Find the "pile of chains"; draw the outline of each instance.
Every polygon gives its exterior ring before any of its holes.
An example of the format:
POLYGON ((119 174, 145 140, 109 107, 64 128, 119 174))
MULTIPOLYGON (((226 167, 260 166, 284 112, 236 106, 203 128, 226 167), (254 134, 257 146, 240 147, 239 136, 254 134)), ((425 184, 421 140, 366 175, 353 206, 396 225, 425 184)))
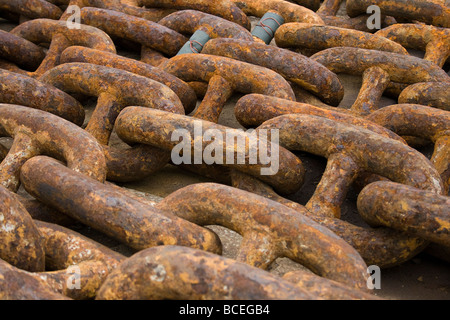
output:
POLYGON ((298 0, 292 2, 277 0, 0 0, 0 17, 16 25, 10 32, 0 31, 0 135, 14 139, 10 148, 0 145, 0 299, 378 299, 367 289, 368 265, 384 268, 400 265, 425 250, 450 261, 450 77, 445 70, 450 53, 450 8, 444 0, 298 0), (217 182, 194 184, 175 191, 160 202, 153 202, 116 184, 150 178, 169 163, 217 182), (327 159, 327 166, 310 200, 303 206, 287 198, 303 186, 306 168, 297 154, 307 153, 327 159), (190 158, 212 146, 195 135, 199 124, 202 132, 215 132, 215 158, 223 161, 213 164, 205 161, 177 164, 171 155, 180 142, 170 138, 181 129, 190 142, 182 157, 190 158), (68 228, 78 222, 130 247, 136 252, 130 258, 68 228), (219 225, 241 234, 242 242, 236 260, 222 256, 222 241, 207 225, 219 225), (370 227, 361 227, 341 219, 341 208, 351 187, 358 191, 357 210, 370 227), (362 86, 354 105, 342 107, 344 88, 337 74, 362 76, 362 86), (239 124, 254 132, 233 129, 218 123, 225 105, 235 93, 242 95, 233 108, 239 124), (309 268, 278 276, 266 270, 279 257, 286 257, 309 268), (262 157, 251 158, 252 142, 258 152, 278 157, 278 170, 263 175, 268 166, 262 157), (118 55, 115 43, 141 49, 140 60, 118 55), (379 29, 371 28, 369 6, 380 8, 379 29), (95 109, 85 124, 85 98, 97 98, 95 109), (130 147, 123 149, 110 145, 113 132, 130 147), (216 138, 231 131, 242 144, 216 138), (380 107, 383 94, 393 98, 398 104, 380 107), (434 144, 433 156, 427 158, 419 149, 434 144), (424 59, 409 54, 408 49, 425 51, 424 59), (79 286, 72 285, 76 266, 79 286), (266 133, 279 134, 275 144, 266 133), (249 17, 260 20, 253 29, 249 17), (228 150, 229 159, 216 150, 228 150), (22 186, 28 196, 17 193, 22 186), (347 15, 336 14, 345 7, 347 15))

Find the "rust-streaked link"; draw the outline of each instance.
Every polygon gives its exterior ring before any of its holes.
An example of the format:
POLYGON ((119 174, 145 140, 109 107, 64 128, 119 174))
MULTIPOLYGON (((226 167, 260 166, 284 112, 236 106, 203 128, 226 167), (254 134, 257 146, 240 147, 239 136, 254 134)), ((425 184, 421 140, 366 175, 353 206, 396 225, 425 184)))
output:
POLYGON ((188 84, 172 75, 158 68, 153 67, 145 63, 139 61, 114 54, 84 47, 74 46, 65 50, 61 56, 61 63, 86 63, 99 65, 112 68, 120 69, 140 75, 164 84, 177 94, 184 106, 186 113, 190 112, 195 108, 197 101, 196 94, 188 84))
POLYGON ((403 139, 396 134, 382 126, 349 113, 344 109, 329 107, 330 108, 319 107, 311 105, 258 94, 249 94, 237 101, 234 111, 236 118, 241 125, 245 127, 257 127, 269 120, 282 115, 291 114, 305 114, 328 118, 334 121, 359 126, 391 139, 397 140, 401 142, 406 143, 403 139))
POLYGON ((287 81, 279 74, 269 69, 229 58, 202 54, 184 54, 175 57, 163 63, 160 67, 164 70, 187 82, 198 81, 209 83, 208 90, 202 102, 192 116, 213 122, 218 122, 219 116, 223 109, 225 103, 234 91, 245 93, 258 93, 275 96, 294 101, 295 97, 293 90, 287 81), (220 99, 216 99, 219 94, 220 99))
POLYGON ((450 27, 450 8, 443 3, 435 1, 411 0, 348 0, 346 3, 347 14, 352 18, 361 14, 365 14, 369 6, 374 5, 378 6, 384 14, 398 18, 407 19, 413 21, 420 21, 437 26, 446 27, 446 28, 450 27))
POLYGON ((87 176, 74 171, 66 167, 55 160, 44 156, 33 158, 26 162, 21 171, 21 180, 26 190, 37 199, 47 204, 93 228, 137 250, 141 250, 158 245, 179 245, 192 247, 221 254, 221 244, 217 234, 168 213, 164 213, 154 207, 126 196, 120 189, 97 181, 87 176))
POLYGON ((55 292, 44 279, 33 277, 33 274, 15 267, 0 259, 0 299, 3 300, 70 300, 70 298, 55 292))
POLYGON ((252 193, 224 185, 207 183, 189 186, 174 192, 156 206, 161 209, 173 213, 179 217, 199 225, 221 225, 237 232, 244 237, 238 253, 237 260, 258 268, 267 269, 272 262, 279 257, 287 257, 304 265, 309 269, 323 277, 335 280, 355 289, 362 289, 366 287, 365 275, 367 267, 360 255, 349 245, 329 230, 296 211, 276 202, 252 193))
POLYGON ((85 117, 85 112, 82 105, 78 101, 68 94, 52 86, 30 77, 5 70, 0 70, 0 102, 3 103, 21 105, 49 112, 69 121, 77 125, 82 125, 85 117))
POLYGON ((243 11, 230 0, 138 0, 139 6, 143 6, 153 8, 159 8, 183 10, 191 9, 211 14, 233 22, 242 26, 248 30, 251 28, 251 24, 248 18, 243 11))
POLYGON ((244 131, 235 129, 187 116, 174 114, 159 110, 139 107, 128 107, 122 111, 117 119, 115 128, 119 137, 127 143, 144 143, 170 151, 178 145, 180 141, 172 141, 172 134, 177 130, 184 129, 189 137, 188 145, 190 145, 192 158, 194 159, 196 153, 204 153, 205 149, 209 144, 203 137, 204 132, 211 129, 222 135, 222 139, 215 142, 222 151, 215 155, 216 159, 220 158, 223 166, 237 169, 254 176, 270 184, 282 193, 291 193, 298 190, 303 181, 304 170, 301 161, 293 154, 280 146, 277 156, 280 169, 276 172, 266 164, 262 164, 260 156, 255 159, 255 164, 251 163, 250 151, 254 151, 261 155, 260 150, 263 146, 268 157, 272 157, 272 152, 276 152, 278 146, 263 138, 254 137, 244 131), (235 135, 238 141, 245 141, 245 146, 237 144, 227 145, 226 138, 226 133, 235 135), (260 170, 266 168, 274 175, 263 175, 260 170), (227 164, 228 154, 233 153, 233 163, 227 164), (196 132, 195 127, 200 127, 201 124, 202 132, 196 132))
POLYGON ((39 77, 44 73, 59 64, 60 56, 65 49, 73 45, 77 45, 89 47, 103 51, 116 52, 115 47, 111 39, 107 34, 100 30, 91 26, 81 25, 79 29, 69 29, 67 25, 66 21, 58 21, 46 19, 36 19, 24 23, 11 30, 11 33, 32 42, 36 44, 43 43, 50 43, 50 47, 44 59, 36 71, 32 72, 24 72, 32 77, 39 77))
POLYGON ((324 24, 324 23, 320 16, 313 11, 300 5, 291 2, 280 0, 232 0, 246 14, 250 16, 255 16, 261 18, 268 12, 273 12, 283 17, 286 22, 302 22, 316 24, 324 24))
MULTIPOLYGON (((0 258, 17 268, 33 272, 43 271, 45 267, 45 253, 44 248, 45 242, 44 238, 38 229, 30 215, 15 195, 0 185, 0 258)), ((1 281, 1 274, 0 272, 0 283, 1 281)))
POLYGON ((43 75, 41 80, 63 90, 89 96, 98 96, 97 105, 85 130, 93 135, 102 145, 104 149, 107 163, 108 180, 119 181, 130 181, 143 178, 160 169, 169 162, 170 155, 156 148, 148 146, 136 146, 130 149, 120 150, 107 146, 117 117, 123 108, 130 105, 139 105, 150 108, 156 108, 184 115, 184 107, 176 94, 166 86, 153 80, 127 71, 86 63, 67 63, 54 68, 43 75))
POLYGON ((306 206, 308 210, 319 215, 340 217, 340 207, 347 194, 348 189, 360 172, 365 171, 386 177, 394 181, 413 186, 440 194, 445 191, 439 174, 428 159, 422 154, 399 141, 384 137, 361 127, 348 124, 338 123, 326 118, 309 115, 293 114, 278 117, 265 122, 257 129, 279 129, 280 145, 290 150, 303 151, 328 158, 327 167, 317 188, 306 206))
POLYGON ((47 18, 56 20, 59 19, 63 12, 58 6, 52 4, 47 1, 43 0, 0 0, 0 11, 4 11, 16 14, 25 16, 31 19, 47 18))
POLYGON ((193 10, 185 10, 183 11, 175 12, 157 22, 164 26, 174 30, 184 35, 194 34, 196 30, 201 30, 208 34, 212 38, 232 38, 253 41, 253 37, 249 31, 243 27, 237 24, 219 17, 199 11, 193 10))
POLYGON ((210 54, 222 56, 261 66, 272 70, 278 73, 290 81, 311 92, 316 95, 328 104, 336 106, 340 103, 344 95, 344 88, 336 75, 320 64, 300 54, 273 46, 268 46, 261 43, 231 39, 213 39, 206 44, 202 52, 205 54, 210 54))
POLYGON ((28 69, 36 69, 40 64, 45 57, 46 54, 43 48, 29 41, 5 31, 0 30, 0 58, 10 61, 18 65, 23 68, 28 69))
POLYGON ((154 49, 168 55, 173 56, 178 52, 188 39, 174 30, 170 29, 159 24, 148 20, 112 10, 86 7, 81 10, 81 23, 95 27, 102 30, 111 36, 129 40, 154 49))
POLYGON ((408 55, 408 51, 399 44, 384 37, 361 31, 322 25, 316 25, 305 23, 285 23, 275 32, 275 38, 277 46, 284 48, 303 48, 315 50, 317 52, 330 48, 337 47, 353 47, 391 52, 408 55))
POLYGON ((126 257, 69 229, 53 224, 37 221, 35 223, 46 240, 45 248, 46 262, 46 269, 53 271, 39 272, 32 275, 37 278, 46 279, 47 283, 57 292, 74 299, 90 299, 95 298, 98 290, 106 278, 126 257), (69 268, 75 267, 79 273, 79 287, 69 285, 74 285, 73 274, 69 268))
POLYGON ((442 67, 450 56, 450 30, 446 28, 439 28, 427 25, 417 24, 396 24, 381 30, 375 34, 399 43, 405 47, 408 48, 425 51, 425 60, 433 62, 442 67))
POLYGON ((445 110, 450 112, 450 83, 442 82, 427 82, 423 83, 418 83, 411 85, 401 92, 398 101, 401 104, 417 104, 424 105, 445 110))
POLYGON ((434 143, 435 147, 431 162, 440 174, 445 188, 444 194, 448 193, 450 185, 450 112, 425 106, 410 104, 401 104, 399 105, 394 105, 383 108, 375 112, 368 117, 368 120, 375 122, 402 136, 410 136, 424 138, 434 143))
POLYGON ((42 154, 53 156, 58 159, 64 159, 72 170, 76 171, 102 182, 106 180, 106 164, 103 149, 93 136, 74 124, 47 112, 16 105, 0 104, 0 135, 13 137, 14 141, 9 153, 0 165, 0 180, 2 185, 16 192, 20 184, 19 175, 22 165, 29 159, 37 155, 42 154))
POLYGON ((226 258, 206 252, 177 246, 162 246, 141 251, 126 260, 110 275, 102 286, 96 298, 98 300, 159 300, 163 299, 186 300, 272 300, 310 300, 318 298, 301 288, 266 271, 226 258))
POLYGON ((365 261, 367 265, 376 265, 382 268, 387 268, 402 264, 415 256, 427 247, 429 242, 421 238, 415 237, 386 227, 370 228, 363 228, 337 218, 326 216, 321 216, 304 209, 305 208, 297 203, 284 198, 275 193, 272 188, 250 176, 233 171, 233 186, 262 196, 278 202, 303 214, 329 229, 344 240, 359 252, 365 261))
POLYGON ((358 211, 369 224, 374 226, 378 226, 382 225, 414 235, 444 246, 450 247, 450 197, 437 195, 431 192, 391 182, 375 182, 365 187, 358 197, 358 211))

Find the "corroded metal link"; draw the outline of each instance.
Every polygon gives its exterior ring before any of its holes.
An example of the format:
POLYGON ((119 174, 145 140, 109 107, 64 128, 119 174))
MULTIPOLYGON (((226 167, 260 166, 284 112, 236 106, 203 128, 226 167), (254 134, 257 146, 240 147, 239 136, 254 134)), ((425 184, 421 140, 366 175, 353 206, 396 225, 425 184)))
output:
POLYGON ((85 117, 85 112, 82 105, 75 99, 68 94, 54 87, 27 76, 11 72, 4 70, 0 70, 0 102, 4 103, 20 105, 49 112, 78 125, 82 125, 85 117))
POLYGON ((21 180, 26 190, 37 199, 59 210, 89 226, 137 250, 141 250, 158 245, 179 245, 192 247, 221 254, 221 244, 219 238, 214 233, 175 216, 165 213, 149 205, 129 197, 123 193, 120 189, 101 183, 82 174, 73 171, 54 160, 50 158, 40 156, 29 160, 21 169, 21 180))
POLYGON ((55 20, 59 19, 63 12, 58 6, 52 4, 47 1, 43 0, 13 0, 15 1, 7 0, 0 0, 0 11, 4 11, 21 15, 25 16, 32 19, 46 18, 55 20))
POLYGON ((45 58, 41 63, 38 69, 34 72, 24 72, 32 77, 39 77, 44 73, 59 64, 60 56, 65 49, 73 45, 79 45, 89 47, 96 49, 115 53, 116 49, 110 37, 102 31, 93 27, 84 25, 80 25, 80 29, 69 29, 65 21, 57 21, 46 19, 39 19, 26 22, 13 29, 11 33, 34 43, 50 43, 50 48, 45 58))
POLYGON ((431 1, 413 0, 348 0, 346 4, 347 13, 351 18, 361 14, 365 14, 367 9, 371 5, 377 5, 384 14, 398 18, 402 18, 414 21, 421 21, 425 23, 448 28, 450 25, 450 8, 444 4, 431 1))
POLYGON ((162 246, 141 251, 124 261, 108 278, 102 286, 96 298, 98 300, 159 300, 163 299, 196 300, 216 300, 220 299, 243 300, 311 300, 317 298, 305 290, 281 278, 267 272, 233 260, 202 251, 175 246, 162 246), (180 282, 180 278, 185 280, 180 282))
POLYGON ((148 20, 112 10, 93 8, 83 8, 81 11, 81 22, 88 25, 101 29, 110 36, 129 40, 154 49, 168 55, 173 56, 178 52, 188 39, 174 30, 170 29, 159 24, 148 20))
POLYGON ((242 26, 248 30, 250 30, 251 25, 249 20, 243 11, 230 0, 189 0, 137 0, 139 6, 144 6, 154 8, 161 8, 183 10, 191 9, 208 13, 226 19, 242 26))
POLYGON ((430 192, 407 186, 390 182, 376 182, 363 189, 358 198, 358 211, 369 224, 374 226, 378 226, 382 225, 414 235, 444 246, 450 247, 450 198, 445 196, 440 196, 430 192))
MULTIPOLYGON (((171 137, 175 130, 184 129, 189 137, 188 145, 191 149, 192 158, 201 150, 202 154, 209 143, 195 136, 199 134, 203 137, 203 133, 211 128, 222 134, 222 141, 215 141, 223 152, 216 154, 216 158, 223 166, 246 172, 270 184, 282 193, 290 193, 298 190, 303 180, 304 169, 301 162, 294 154, 283 148, 279 148, 279 170, 273 175, 261 175, 261 168, 273 171, 270 165, 261 164, 261 157, 255 160, 256 164, 250 163, 250 139, 255 140, 254 147, 258 151, 258 155, 263 144, 269 158, 278 146, 266 140, 251 136, 241 130, 234 129, 206 121, 187 116, 179 115, 153 109, 137 107, 127 107, 117 118, 115 129, 119 137, 127 143, 144 143, 170 151, 178 145, 180 141, 171 141, 171 137), (245 140, 245 146, 235 145, 226 145, 226 132, 234 135, 240 141, 245 140), (233 157, 233 163, 227 164, 228 154, 232 151, 233 157), (202 132, 197 129, 201 124, 202 132)), ((197 164, 195 158, 192 163, 197 164)))
POLYGON ((96 140, 89 134, 74 124, 47 112, 26 107, 14 105, 0 104, 0 135, 13 137, 14 141, 9 153, 0 165, 0 180, 2 185, 16 192, 20 184, 19 175, 22 165, 29 159, 40 154, 50 155, 60 159, 64 159, 72 170, 79 172, 99 181, 103 182, 106 177, 106 165, 103 150, 96 140))
POLYGON ((310 58, 326 66, 332 71, 336 73, 347 73, 355 75, 360 75, 367 69, 374 67, 379 67, 389 74, 391 81, 402 83, 411 84, 419 82, 437 82, 441 81, 450 82, 450 77, 440 68, 435 64, 413 56, 407 56, 394 53, 373 50, 354 48, 332 48, 319 52, 310 58))
POLYGON ((145 63, 117 55, 112 53, 104 52, 98 50, 82 47, 70 47, 64 51, 61 57, 61 63, 73 63, 77 62, 93 64, 124 70, 130 72, 152 79, 165 85, 174 91, 180 99, 184 106, 186 113, 190 112, 195 108, 197 101, 196 94, 188 84, 172 75, 158 68, 153 67, 145 63))
POLYGON ((14 267, 1 259, 0 260, 0 299, 3 300, 69 300, 70 298, 55 292, 44 279, 33 277, 33 274, 14 267))
POLYGON ((36 69, 40 64, 45 57, 45 52, 43 48, 38 46, 33 43, 22 38, 14 35, 6 31, 0 30, 0 58, 5 59, 17 64, 21 67, 28 69, 36 69))
POLYGON ((191 10, 185 10, 183 11, 175 12, 159 21, 158 23, 185 35, 189 35, 194 34, 196 30, 201 30, 208 34, 212 38, 232 38, 253 41, 253 37, 249 31, 243 27, 237 24, 219 17, 199 11, 191 10))
POLYGON ((171 112, 184 114, 183 105, 175 93, 163 84, 142 76, 118 69, 83 63, 67 63, 54 68, 43 75, 41 80, 63 90, 89 96, 98 96, 97 105, 86 128, 103 146, 106 157, 108 172, 108 180, 121 181, 129 181, 145 177, 166 165, 170 155, 156 148, 145 146, 140 146, 122 151, 109 147, 108 143, 117 117, 123 108, 130 105, 139 105, 151 108, 157 108, 171 112))
POLYGON ((336 16, 337 13, 340 7, 343 0, 324 0, 316 12, 317 13, 321 15, 330 16, 336 16))
POLYGON ((74 299, 90 299, 95 297, 98 290, 106 278, 125 258, 124 256, 71 230, 62 227, 57 225, 36 221, 36 224, 40 231, 46 239, 45 251, 46 259, 46 270, 56 270, 32 274, 37 278, 45 278, 50 286, 57 292, 74 299), (72 288, 67 284, 73 284, 69 277, 73 276, 69 268, 74 266, 78 268, 80 279, 80 286, 77 288, 72 288))
POLYGON ((41 77, 41 81, 52 85, 67 92, 74 92, 88 96, 95 96, 99 97, 96 108, 86 128, 86 130, 99 140, 99 142, 105 145, 108 143, 117 116, 124 107, 132 105, 140 105, 144 107, 155 108, 172 112, 184 114, 184 109, 179 99, 174 92, 164 85, 148 78, 129 72, 117 69, 92 64, 82 63, 67 63, 52 69, 41 77))
POLYGON ((15 195, 0 185, 0 240, 1 244, 0 251, 0 258, 20 269, 31 271, 44 271, 45 265, 44 238, 34 223, 31 217, 15 195))
POLYGON ((338 123, 329 119, 308 115, 293 114, 281 116, 265 122, 257 129, 280 129, 280 145, 288 149, 307 152, 328 158, 327 168, 314 194, 305 206, 308 210, 319 215, 340 217, 340 206, 345 198, 349 187, 360 172, 366 171, 386 177, 394 181, 413 186, 440 194, 445 191, 439 174, 427 158, 417 151, 398 141, 383 137, 371 131, 353 125, 338 123))
POLYGON ((268 11, 274 12, 283 17, 286 22, 302 22, 316 24, 324 24, 323 20, 314 11, 299 5, 287 1, 279 0, 232 0, 245 14, 262 18, 268 11))
POLYGON ((303 48, 316 50, 316 52, 330 48, 337 47, 353 47, 391 52, 408 55, 408 51, 399 44, 384 37, 361 31, 322 25, 315 25, 304 23, 288 23, 282 25, 275 34, 276 45, 283 48, 303 48))
POLYGON ((325 108, 297 102, 289 101, 273 97, 256 94, 251 94, 243 97, 236 103, 234 113, 239 123, 245 127, 257 127, 269 120, 282 115, 293 114, 304 114, 328 118, 328 119, 346 124, 350 124, 361 127, 374 132, 388 138, 400 141, 406 143, 403 139, 396 134, 380 125, 348 113, 344 113, 346 109, 335 108, 333 107, 325 108))
POLYGON ((429 243, 423 239, 411 236, 386 227, 372 228, 363 228, 333 217, 325 216, 320 216, 307 210, 302 206, 297 203, 284 198, 275 193, 271 187, 247 175, 233 171, 233 186, 262 196, 278 202, 293 209, 317 222, 321 225, 332 231, 358 251, 365 261, 367 265, 376 265, 382 268, 386 268, 402 264, 402 263, 411 259, 427 247, 429 243))
POLYGON ((213 39, 206 44, 202 52, 206 54, 212 54, 226 57, 258 65, 272 70, 280 74, 288 80, 313 93, 330 105, 337 106, 341 101, 344 95, 344 89, 338 77, 323 66, 304 56, 291 51, 259 43, 232 39, 213 39))
POLYGON ((440 174, 445 187, 445 194, 448 194, 450 183, 450 112, 419 105, 402 104, 386 107, 370 115, 368 119, 383 126, 396 133, 403 136, 411 136, 424 138, 432 141, 435 145, 435 149, 431 161, 440 174))
POLYGON ((186 187, 173 193, 160 202, 157 207, 184 219, 200 225, 220 225, 236 231, 244 237, 238 254, 237 260, 258 268, 267 269, 272 262, 279 257, 287 257, 304 265, 314 272, 324 277, 338 281, 356 289, 366 288, 365 274, 367 267, 358 253, 343 240, 327 229, 294 210, 261 196, 227 186, 216 184, 198 184, 186 187))
POLYGON ((217 122, 226 100, 230 97, 233 91, 245 93, 259 93, 278 97, 290 100, 295 100, 295 96, 289 83, 280 75, 272 70, 251 64, 228 58, 210 55, 200 54, 184 54, 175 57, 162 64, 160 68, 187 82, 196 81, 200 81, 209 83, 208 90, 204 99, 192 116, 213 122, 217 122), (215 95, 220 92, 224 93, 224 87, 226 90, 221 99, 216 99, 215 95))
POLYGON ((443 67, 445 63, 450 56, 450 30, 446 28, 437 28, 432 26, 417 24, 397 24, 381 30, 375 34, 399 43, 407 48, 423 50, 426 52, 424 59, 435 63, 441 67, 443 67))
POLYGON ((380 298, 360 290, 356 290, 338 282, 320 277, 308 271, 299 270, 286 273, 282 278, 285 280, 290 282, 325 300, 379 300, 380 298))
POLYGON ((450 112, 450 83, 440 82, 427 82, 425 83, 417 83, 410 86, 403 90, 399 97, 398 102, 401 104, 417 104, 424 105, 445 110, 450 112))

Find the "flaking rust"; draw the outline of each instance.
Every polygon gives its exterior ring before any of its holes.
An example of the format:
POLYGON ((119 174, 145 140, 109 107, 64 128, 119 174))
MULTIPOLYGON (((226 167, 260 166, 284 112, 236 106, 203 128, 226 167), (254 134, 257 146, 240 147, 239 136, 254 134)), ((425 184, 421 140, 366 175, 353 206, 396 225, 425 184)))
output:
POLYGON ((44 18, 58 20, 63 12, 59 7, 44 0, 19 0, 15 1, 5 0, 0 0, 0 11, 5 12, 14 13, 12 14, 22 15, 31 19, 35 19, 44 18))
POLYGON ((401 92, 399 99, 399 104, 418 104, 428 106, 445 110, 450 112, 450 83, 442 82, 424 82, 411 85, 401 92))
POLYGON ((221 244, 217 235, 210 231, 173 215, 166 214, 154 207, 127 196, 121 190, 95 180, 83 174, 75 172, 49 157, 37 156, 26 162, 21 171, 21 180, 26 190, 37 199, 53 207, 79 221, 137 250, 142 250, 150 247, 162 245, 179 245, 192 247, 221 254, 221 244))
POLYGON ((296 211, 278 203, 257 195, 231 187, 215 184, 196 184, 177 191, 165 198, 157 207, 174 214, 179 217, 200 225, 221 225, 237 232, 244 237, 238 253, 237 260, 258 268, 267 269, 272 262, 279 257, 288 257, 302 264, 322 276, 343 283, 352 288, 359 289, 365 288, 365 274, 367 267, 357 252, 343 240, 338 237, 332 232, 296 211))
POLYGON ((445 196, 436 195, 431 192, 422 190, 412 187, 390 182, 377 182, 367 186, 360 194, 358 198, 358 208, 359 212, 368 223, 374 226, 378 226, 382 225, 414 235, 446 247, 450 247, 450 198, 445 196))

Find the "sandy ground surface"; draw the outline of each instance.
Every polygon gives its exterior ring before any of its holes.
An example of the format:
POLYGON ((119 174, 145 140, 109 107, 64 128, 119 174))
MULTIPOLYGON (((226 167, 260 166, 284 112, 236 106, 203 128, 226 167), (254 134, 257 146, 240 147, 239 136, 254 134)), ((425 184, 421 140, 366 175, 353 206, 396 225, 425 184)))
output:
MULTIPOLYGON (((382 270, 381 279, 381 290, 375 290, 374 294, 382 298, 399 300, 406 299, 415 299, 419 300, 432 299, 450 299, 450 264, 435 258, 425 253, 421 253, 415 258, 397 267, 382 270)), ((156 201, 183 187, 191 184, 212 181, 208 179, 185 171, 168 164, 164 169, 150 177, 138 182, 123 184, 122 186, 128 188, 149 199, 156 201)), ((305 185, 295 194, 288 198, 305 205, 313 193, 326 166, 326 159, 298 153, 307 171, 305 185)), ((224 247, 224 256, 232 258, 236 256, 240 245, 241 237, 235 232, 219 226, 208 226, 220 236, 224 247)), ((133 250, 88 227, 81 225, 75 225, 73 229, 128 256, 134 254, 133 250)), ((339 75, 347 93, 340 107, 350 107, 355 100, 361 85, 361 79, 353 76, 339 75)), ((350 192, 342 211, 342 219, 360 225, 365 225, 356 210, 356 193, 350 192)), ((233 110, 235 102, 242 96, 236 95, 227 103, 218 123, 234 128, 241 128, 234 116, 233 110)), ((304 267, 286 258, 282 258, 275 261, 270 267, 270 272, 280 275, 304 267)), ((87 121, 95 105, 95 99, 91 99, 85 105, 87 112, 87 121)), ((125 147, 114 133, 110 144, 119 147, 125 147)), ((9 30, 14 26, 0 20, 0 29, 9 30)), ((383 98, 382 105, 395 104, 394 100, 383 98)), ((127 56, 138 58, 138 54, 131 52, 119 52, 127 56)), ((10 144, 10 140, 1 137, 0 141, 6 145, 10 144)))

